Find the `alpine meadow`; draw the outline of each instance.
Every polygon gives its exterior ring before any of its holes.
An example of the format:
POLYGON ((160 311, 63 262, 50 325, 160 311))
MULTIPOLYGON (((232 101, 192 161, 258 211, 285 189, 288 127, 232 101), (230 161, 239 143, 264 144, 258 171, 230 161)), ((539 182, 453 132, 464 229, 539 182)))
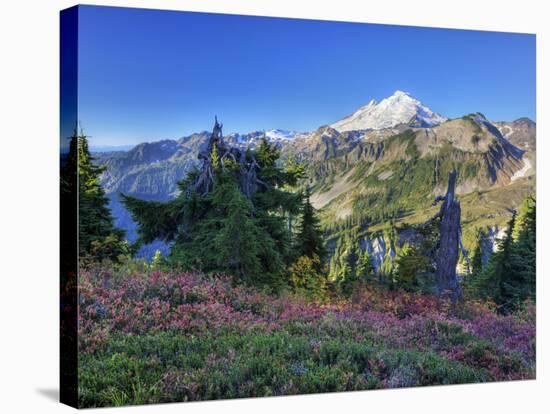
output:
POLYGON ((536 145, 534 35, 90 6, 78 6, 78 113, 61 129, 61 200, 78 206, 78 274, 72 282, 62 278, 62 313, 76 310, 77 356, 77 406, 94 407, 536 379, 536 145), (493 63, 505 52, 509 67, 493 63))

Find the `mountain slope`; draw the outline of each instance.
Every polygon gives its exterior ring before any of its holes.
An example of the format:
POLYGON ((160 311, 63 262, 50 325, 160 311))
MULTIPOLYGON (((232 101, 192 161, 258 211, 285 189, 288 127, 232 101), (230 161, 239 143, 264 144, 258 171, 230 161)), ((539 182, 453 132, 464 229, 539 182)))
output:
MULTIPOLYGON (((115 225, 126 230, 128 239, 133 242, 136 238, 137 226, 129 213, 121 203, 119 199, 120 193, 148 200, 165 201, 177 195, 178 189, 178 182, 183 179, 192 168, 198 165, 198 154, 210 136, 209 132, 204 131, 174 140, 163 140, 149 143, 142 143, 127 151, 107 152, 94 154, 98 163, 107 167, 101 178, 101 183, 110 201, 110 207, 115 219, 115 225)), ((270 130, 266 131, 256 131, 245 134, 231 134, 224 137, 228 145, 253 148, 265 135, 267 140, 280 146, 303 134, 281 130, 270 130)), ((166 252, 168 247, 159 243, 144 247, 139 254, 149 257, 153 255, 156 249, 166 252)))
MULTIPOLYGON (((434 197, 444 192, 448 172, 453 168, 458 170, 457 192, 462 202, 463 234, 467 248, 471 246, 478 228, 487 228, 492 235, 501 234, 512 209, 517 208, 526 194, 535 193, 535 176, 536 123, 524 118, 511 122, 491 122, 478 112, 456 119, 446 120, 406 93, 397 92, 377 105, 374 101, 358 112, 360 114, 338 130, 333 126, 324 126, 310 133, 299 133, 280 130, 256 131, 245 134, 229 134, 223 138, 229 145, 253 148, 263 136, 280 147, 283 159, 292 157, 306 165, 308 179, 303 183, 312 189, 311 201, 320 211, 331 253, 338 252, 340 241, 347 238, 370 252, 376 268, 395 257, 400 246, 410 238, 410 231, 396 230, 396 226, 406 226, 423 222, 435 214, 437 208, 431 205, 434 197), (366 129, 363 121, 378 122, 375 129, 366 129), (358 125, 359 130, 344 130, 358 125)), ((98 162, 106 164, 107 169, 102 178, 102 184, 111 200, 111 206, 117 225, 128 230, 129 239, 134 241, 136 225, 117 198, 119 192, 150 200, 166 200, 178 194, 177 183, 198 163, 197 156, 210 134, 202 132, 179 139, 140 144, 129 151, 98 154, 98 162)), ((145 255, 150 256, 155 250, 151 250, 145 255)))
MULTIPOLYGON (((510 184, 515 173, 523 167, 523 152, 503 138, 500 134, 475 115, 449 121, 433 128, 408 129, 403 132, 378 141, 353 140, 348 133, 341 133, 331 128, 323 127, 311 136, 307 149, 302 148, 302 158, 309 159, 310 176, 315 190, 312 199, 318 208, 324 207, 340 195, 339 191, 333 191, 334 184, 346 188, 346 198, 352 200, 362 195, 389 191, 395 195, 400 187, 406 186, 415 192, 411 195, 416 200, 437 195, 443 190, 446 175, 452 167, 459 169, 458 194, 464 194, 510 184), (418 191, 417 185, 421 186, 422 191, 418 191), (325 197, 330 192, 333 197, 325 197), (344 187, 342 180, 348 182, 344 187)), ((382 203, 388 209, 391 205, 387 199, 382 203)), ((333 208, 341 211, 341 202, 333 208)), ((397 201, 398 197, 392 196, 390 200, 397 201)))
POLYGON ((527 177, 534 176, 536 171, 536 123, 528 118, 520 118, 511 122, 496 122, 494 123, 504 137, 512 144, 524 151, 523 158, 524 165, 522 169, 516 172, 512 179, 514 181, 527 177))
POLYGON ((510 141, 514 145, 525 151, 530 151, 534 152, 536 149, 536 123, 528 118, 523 117, 511 122, 494 122, 495 125, 506 139, 510 141))
POLYGON ((393 127, 400 124, 410 123, 415 126, 422 127, 428 127, 440 124, 447 119, 441 115, 436 113, 406 92, 401 91, 397 91, 392 95, 384 99, 379 103, 373 100, 350 115, 341 120, 331 124, 331 127, 341 132, 356 130, 375 129, 375 130, 393 127))
MULTIPOLYGON (((509 218, 511 209, 517 208, 526 195, 534 192, 535 181, 531 171, 524 173, 529 154, 509 142, 492 123, 481 114, 475 113, 461 118, 450 120, 432 128, 412 128, 401 125, 394 128, 376 131, 348 131, 341 133, 330 127, 322 127, 305 139, 298 139, 287 147, 285 155, 290 157, 293 151, 298 159, 307 161, 309 182, 313 192, 311 200, 315 207, 320 209, 328 240, 328 246, 333 256, 346 256, 346 252, 339 250, 343 240, 349 240, 342 245, 349 246, 357 243, 371 254, 375 267, 379 268, 387 260, 393 260, 400 247, 412 237, 409 230, 405 231, 408 225, 422 223, 434 215, 439 207, 432 206, 433 198, 444 193, 449 171, 454 168, 458 171, 457 193, 462 201, 463 236, 466 247, 471 248, 478 228, 487 228, 494 234, 500 233, 509 218), (391 231, 396 237, 389 238, 391 231)), ((331 274, 337 273, 332 263, 331 274)))

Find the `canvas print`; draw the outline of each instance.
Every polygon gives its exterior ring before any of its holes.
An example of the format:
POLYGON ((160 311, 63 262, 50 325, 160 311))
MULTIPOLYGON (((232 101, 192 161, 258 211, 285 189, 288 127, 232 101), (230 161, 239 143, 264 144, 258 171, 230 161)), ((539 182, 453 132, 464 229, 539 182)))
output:
POLYGON ((536 227, 536 173, 535 35, 527 34, 92 6, 78 6, 61 11, 61 401, 77 407, 97 407, 535 379, 536 227))

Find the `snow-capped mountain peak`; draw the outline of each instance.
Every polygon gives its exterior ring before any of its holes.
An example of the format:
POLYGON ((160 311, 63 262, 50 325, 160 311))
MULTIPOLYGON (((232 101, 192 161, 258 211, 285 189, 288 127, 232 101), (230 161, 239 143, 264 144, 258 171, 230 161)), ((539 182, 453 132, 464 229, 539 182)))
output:
POLYGON ((258 130, 247 133, 234 133, 224 136, 225 141, 231 145, 232 145, 244 148, 248 147, 253 148, 265 137, 269 143, 273 143, 280 146, 298 137, 306 136, 308 133, 278 129, 269 129, 267 130, 258 130))
POLYGON ((371 99, 368 103, 368 104, 362 107, 362 109, 367 109, 373 107, 377 105, 377 101, 375 99, 371 99))
POLYGON ((407 92, 398 90, 393 94, 378 103, 373 99, 366 105, 361 107, 351 115, 331 125, 335 129, 341 132, 356 130, 372 129, 376 130, 393 127, 399 124, 406 123, 413 119, 418 123, 425 126, 433 126, 442 123, 448 119, 443 116, 434 112, 407 92))
POLYGON ((296 136, 297 132, 293 131, 289 131, 278 129, 270 129, 265 131, 265 134, 268 139, 275 140, 293 139, 296 136))

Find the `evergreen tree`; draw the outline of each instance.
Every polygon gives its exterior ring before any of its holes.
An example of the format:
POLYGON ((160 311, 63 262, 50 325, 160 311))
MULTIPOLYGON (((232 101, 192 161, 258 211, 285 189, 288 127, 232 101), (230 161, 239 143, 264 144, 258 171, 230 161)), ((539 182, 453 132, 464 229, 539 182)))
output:
POLYGON ((264 241, 260 230, 252 216, 252 204, 240 192, 236 186, 231 181, 229 186, 218 186, 213 193, 214 208, 226 209, 223 219, 219 220, 220 228, 213 237, 212 247, 217 254, 215 265, 217 269, 223 269, 242 280, 252 281, 260 277, 263 270, 261 264, 260 240, 264 241))
POLYGON ((499 243, 499 250, 494 256, 494 262, 492 270, 494 281, 496 285, 494 296, 495 301, 503 308, 508 308, 511 304, 512 294, 509 282, 515 277, 513 265, 513 237, 512 235, 515 227, 516 217, 516 211, 514 211, 510 220, 508 226, 505 236, 499 243))
POLYGON ((373 280, 375 274, 375 270, 371 260, 369 252, 366 250, 359 255, 359 258, 357 264, 357 274, 360 278, 364 280, 369 281, 373 280))
POLYGON ((471 264, 472 268, 472 273, 477 274, 482 271, 483 265, 483 249, 486 243, 486 232, 480 229, 477 234, 476 240, 476 244, 473 252, 471 264))
POLYGON ((287 177, 287 182, 290 187, 295 186, 299 180, 305 178, 305 168, 304 164, 300 163, 293 157, 289 157, 285 159, 283 169, 284 172, 287 177))
POLYGON ((326 272, 320 272, 318 269, 323 267, 318 257, 314 256, 313 258, 306 256, 300 256, 289 268, 289 281, 291 286, 296 293, 311 299, 322 299, 326 297, 327 283, 326 272))
POLYGON ((260 141, 260 143, 255 151, 256 158, 258 162, 263 168, 263 176, 273 175, 279 173, 279 171, 276 165, 277 161, 280 157, 280 152, 275 145, 271 145, 266 139, 265 134, 260 141))
POLYGON ((344 296, 351 296, 353 292, 355 287, 359 281, 359 276, 358 278, 357 273, 350 263, 346 260, 340 270, 340 274, 339 285, 341 291, 344 296))
POLYGON ((321 262, 324 262, 327 253, 325 248, 319 219, 316 214, 315 210, 310 201, 310 192, 307 188, 304 198, 301 221, 298 227, 296 250, 299 256, 307 256, 311 258, 317 256, 321 262))
MULTIPOLYGON (((305 178, 305 169, 304 165, 296 161, 295 157, 289 157, 285 159, 283 167, 283 171, 285 178, 286 183, 282 188, 287 191, 292 191, 298 182, 298 180, 305 178)), ((300 213, 299 208, 287 208, 287 220, 288 230, 292 235, 294 231, 294 222, 295 216, 300 213)), ((293 206, 296 204, 292 204, 293 206)))
POLYGON ((426 257, 419 254, 415 246, 406 243, 397 256, 395 270, 392 275, 392 288, 399 288, 411 291, 417 290, 419 286, 418 275, 425 272, 428 264, 428 260, 426 257))
POLYGON ((499 306, 499 310, 504 313, 512 312, 520 306, 525 299, 535 300, 536 280, 536 210, 534 198, 529 197, 523 202, 518 215, 514 212, 508 224, 507 230, 503 239, 499 241, 498 250, 491 256, 487 265, 479 274, 475 275, 472 284, 472 289, 478 297, 493 299, 499 306))
POLYGON ((522 231, 527 228, 532 230, 536 229, 536 202, 534 196, 527 196, 523 201, 519 209, 514 228, 512 234, 514 241, 518 240, 522 231))
POLYGON ((141 200, 123 195, 123 201, 139 225, 139 244, 157 239, 175 242, 167 259, 188 269, 197 269, 206 272, 221 272, 234 276, 238 281, 277 290, 287 283, 287 266, 297 258, 292 249, 292 235, 288 228, 287 219, 289 212, 299 212, 301 196, 284 189, 296 183, 295 177, 281 168, 277 163, 279 152, 276 147, 263 139, 256 149, 239 152, 224 146, 223 141, 215 142, 204 159, 201 169, 194 170, 180 184, 181 194, 175 199, 164 203, 141 200), (212 182, 199 194, 191 184, 201 177, 213 177, 212 182))
POLYGON ((70 138, 69 151, 66 158, 62 160, 60 175, 61 183, 61 195, 66 197, 73 196, 76 201, 77 188, 76 190, 78 166, 78 133, 75 127, 73 134, 70 138))
POLYGON ((79 229, 79 256, 91 256, 99 261, 106 258, 115 259, 120 255, 128 253, 128 247, 123 239, 124 231, 114 226, 111 212, 108 206, 108 200, 100 184, 100 177, 105 168, 94 163, 95 159, 90 154, 87 137, 81 129, 80 135, 72 137, 70 150, 67 162, 67 168, 73 168, 76 164, 78 181, 78 203, 79 213, 78 217, 79 229))
POLYGON ((527 299, 535 301, 536 291, 536 207, 534 198, 529 197, 523 202, 519 212, 514 231, 514 247, 512 251, 512 270, 514 277, 505 280, 506 288, 509 293, 511 305, 508 310, 517 308, 521 303, 527 299))
POLYGON ((378 271, 378 278, 379 284, 386 284, 390 281, 390 285, 396 270, 396 264, 392 257, 387 253, 383 258, 378 271))
POLYGON ((338 269, 338 277, 337 275, 338 284, 343 295, 348 296, 352 295, 353 292, 358 283, 362 280, 362 276, 358 271, 358 266, 360 255, 360 251, 355 235, 347 235, 341 238, 341 244, 338 250, 340 257, 340 265, 338 269))
POLYGON ((190 224, 189 233, 192 237, 181 235, 172 250, 171 255, 172 260, 189 268, 193 268, 206 272, 220 272, 232 275, 238 280, 246 283, 276 288, 281 286, 282 281, 278 279, 284 270, 284 252, 279 250, 273 237, 264 227, 265 223, 253 214, 253 204, 240 191, 234 179, 229 175, 221 174, 217 179, 213 190, 203 202, 208 204, 208 208, 203 213, 200 220, 190 224))
POLYGON ((219 169, 221 161, 220 162, 220 157, 217 150, 217 146, 215 145, 213 145, 211 153, 211 162, 215 172, 216 171, 219 169))

